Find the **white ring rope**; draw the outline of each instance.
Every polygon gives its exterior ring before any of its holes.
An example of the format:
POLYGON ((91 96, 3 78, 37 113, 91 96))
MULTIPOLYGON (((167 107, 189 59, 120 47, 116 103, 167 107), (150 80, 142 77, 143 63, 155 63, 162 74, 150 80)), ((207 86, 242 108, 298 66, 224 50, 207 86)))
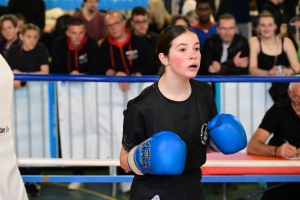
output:
MULTIPOLYGON (((18 158, 18 165, 21 167, 57 167, 78 166, 120 166, 119 159, 71 159, 49 158, 18 158)), ((238 160, 240 161, 232 160, 221 161, 219 160, 207 160, 203 167, 300 167, 300 160, 271 160, 265 161, 259 160, 255 161, 251 160, 238 160)))

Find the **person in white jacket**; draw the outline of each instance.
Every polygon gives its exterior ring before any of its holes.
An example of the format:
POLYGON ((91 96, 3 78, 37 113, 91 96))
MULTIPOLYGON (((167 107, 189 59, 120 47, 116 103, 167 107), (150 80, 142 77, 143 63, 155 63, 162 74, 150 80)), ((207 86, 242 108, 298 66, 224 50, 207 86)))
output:
POLYGON ((16 155, 14 151, 14 140, 12 129, 12 112, 13 90, 13 84, 14 78, 11 69, 2 56, 0 54, 0 72, 1 76, 0 81, 0 89, 1 93, 0 104, 0 156, 1 160, 0 165, 0 200, 28 200, 27 194, 18 168, 17 159, 16 155))

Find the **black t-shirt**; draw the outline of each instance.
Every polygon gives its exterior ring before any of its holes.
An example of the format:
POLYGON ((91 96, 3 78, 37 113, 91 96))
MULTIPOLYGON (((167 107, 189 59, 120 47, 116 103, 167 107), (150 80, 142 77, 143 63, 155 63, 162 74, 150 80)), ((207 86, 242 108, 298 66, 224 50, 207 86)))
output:
POLYGON ((147 88, 137 97, 129 102, 127 108, 124 112, 124 120, 122 145, 128 153, 132 148, 156 133, 165 130, 174 132, 187 144, 187 154, 185 167, 185 171, 195 169, 199 169, 206 161, 206 141, 208 137, 206 130, 206 125, 217 113, 217 111, 211 86, 207 83, 196 81, 191 79, 190 81, 192 92, 190 96, 187 100, 179 102, 173 101, 163 96, 158 87, 158 82, 156 82, 147 88))
POLYGON ((260 47, 260 51, 258 54, 258 61, 257 59, 259 69, 268 70, 272 69, 274 66, 275 65, 282 65, 286 67, 290 67, 290 64, 286 53, 284 50, 284 38, 282 38, 282 50, 280 54, 276 56, 269 55, 264 53, 261 46, 261 40, 258 36, 258 39, 260 47))
POLYGON ((8 52, 7 57, 7 61, 12 70, 17 69, 22 72, 36 72, 41 70, 41 65, 44 65, 49 64, 48 55, 47 51, 45 47, 42 43, 37 43, 36 47, 32 50, 28 51, 23 50, 20 44, 11 46, 8 52))
POLYGON ((259 127, 267 131, 271 134, 272 133, 274 133, 274 135, 269 142, 270 146, 271 145, 279 146, 285 143, 284 137, 291 145, 297 146, 295 147, 300 148, 300 119, 296 114, 292 107, 291 102, 287 102, 289 103, 285 103, 275 104, 268 110, 263 119, 259 127))
POLYGON ((76 49, 72 49, 68 44, 68 39, 66 35, 62 35, 57 38, 53 43, 52 51, 52 62, 50 66, 50 74, 68 74, 75 70, 79 71, 81 73, 92 73, 93 70, 97 70, 100 67, 99 62, 100 58, 99 53, 99 48, 96 40, 92 38, 87 36, 86 42, 81 44, 81 48, 76 49))
POLYGON ((135 174, 131 190, 130 200, 152 199, 156 195, 165 200, 182 199, 190 200, 195 199, 203 200, 204 198, 201 183, 201 172, 200 168, 206 161, 206 142, 208 138, 206 128, 207 124, 217 113, 217 111, 211 86, 207 83, 191 80, 190 81, 192 92, 187 100, 179 102, 167 99, 159 90, 157 82, 147 88, 137 97, 129 102, 127 108, 124 112, 124 121, 122 145, 128 153, 132 148, 159 131, 168 130, 177 134, 187 144, 187 154, 185 166, 185 170, 182 174, 177 176, 163 175, 156 175, 146 174, 142 176, 135 174))

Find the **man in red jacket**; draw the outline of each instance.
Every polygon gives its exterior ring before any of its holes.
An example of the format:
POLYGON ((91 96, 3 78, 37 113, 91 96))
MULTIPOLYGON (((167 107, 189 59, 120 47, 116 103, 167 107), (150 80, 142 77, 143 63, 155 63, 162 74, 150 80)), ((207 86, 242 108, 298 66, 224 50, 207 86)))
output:
POLYGON ((99 64, 99 48, 96 40, 88 36, 85 29, 83 22, 80 18, 73 17, 69 20, 68 24, 68 28, 65 35, 59 37, 54 41, 52 51, 52 62, 50 66, 50 73, 61 74, 85 74, 90 72, 94 68, 98 68, 99 64))
MULTIPOLYGON (((137 76, 148 74, 153 65, 153 58, 151 48, 147 41, 143 38, 134 34, 128 29, 124 28, 126 23, 122 15, 115 11, 109 11, 105 17, 105 24, 108 32, 108 36, 106 38, 102 43, 100 47, 100 67, 97 74, 100 74, 122 76, 136 75, 137 76)), ((119 83, 121 91, 127 91, 129 88, 129 83, 119 83)))

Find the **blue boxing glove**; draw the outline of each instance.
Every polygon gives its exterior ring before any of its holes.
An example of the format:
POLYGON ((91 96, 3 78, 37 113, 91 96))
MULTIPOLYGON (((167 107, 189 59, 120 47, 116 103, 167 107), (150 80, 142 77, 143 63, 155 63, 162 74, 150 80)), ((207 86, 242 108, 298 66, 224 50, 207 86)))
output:
POLYGON ((127 162, 132 171, 139 175, 149 174, 162 175, 179 175, 183 172, 185 164, 186 156, 186 145, 184 141, 182 141, 178 135, 172 132, 168 131, 162 131, 153 135, 148 139, 144 141, 140 144, 131 149, 128 155, 127 162))
POLYGON ((208 123, 207 128, 210 139, 208 144, 210 149, 214 151, 221 152, 224 154, 233 154, 245 148, 247 144, 247 140, 245 131, 242 124, 241 123, 236 117, 230 114, 226 114, 222 113, 218 114, 208 123))

